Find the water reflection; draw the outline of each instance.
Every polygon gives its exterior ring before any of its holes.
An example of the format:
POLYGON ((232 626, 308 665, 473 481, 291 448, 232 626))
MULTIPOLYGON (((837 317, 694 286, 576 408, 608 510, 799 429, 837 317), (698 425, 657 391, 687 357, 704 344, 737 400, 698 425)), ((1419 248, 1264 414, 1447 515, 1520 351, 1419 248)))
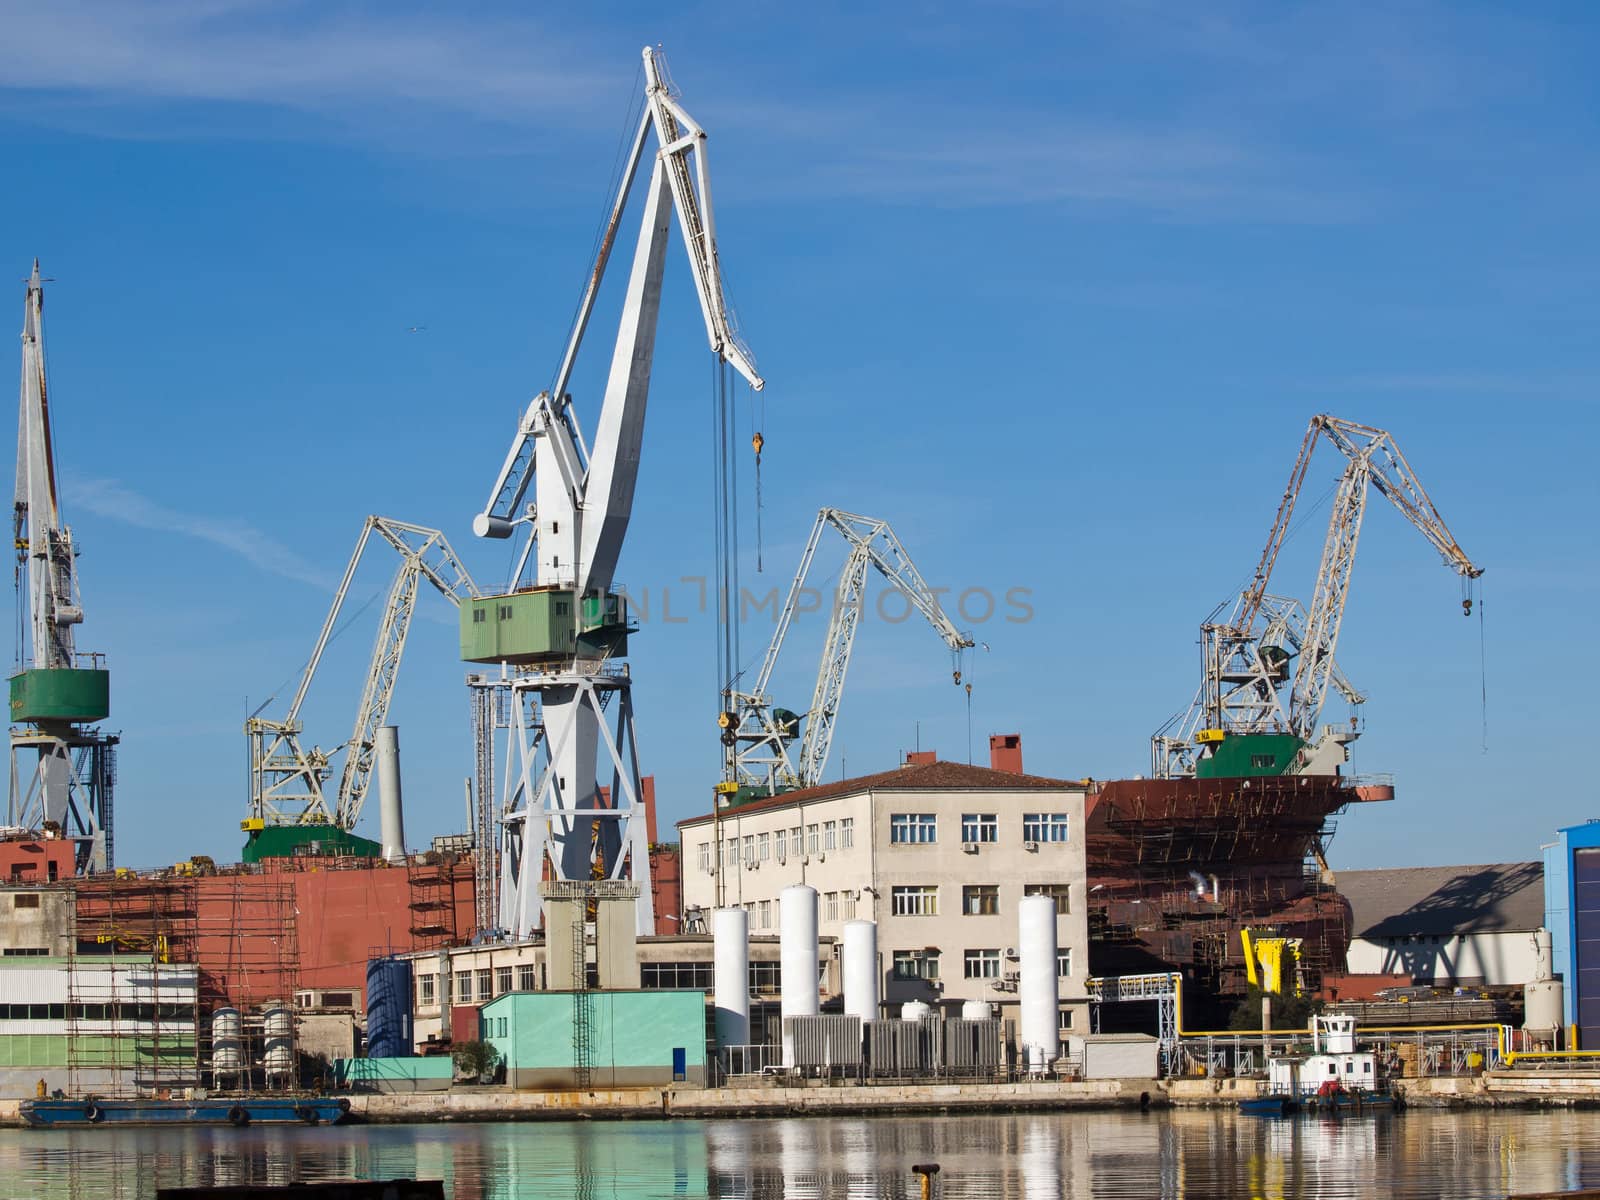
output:
POLYGON ((1580 1113, 1420 1112, 1347 1120, 1264 1120, 1198 1111, 1158 1114, 1078 1113, 993 1116, 807 1119, 694 1122, 580 1122, 450 1126, 45 1132, 0 1131, 0 1197, 140 1200, 164 1186, 224 1186, 336 1178, 437 1177, 458 1200, 527 1200, 574 1196, 594 1200, 670 1197, 674 1200, 860 1200, 917 1197, 912 1163, 940 1162, 939 1195, 946 1200, 1054 1200, 1159 1196, 1179 1200, 1219 1197, 1480 1197, 1600 1186, 1600 1123, 1580 1113))

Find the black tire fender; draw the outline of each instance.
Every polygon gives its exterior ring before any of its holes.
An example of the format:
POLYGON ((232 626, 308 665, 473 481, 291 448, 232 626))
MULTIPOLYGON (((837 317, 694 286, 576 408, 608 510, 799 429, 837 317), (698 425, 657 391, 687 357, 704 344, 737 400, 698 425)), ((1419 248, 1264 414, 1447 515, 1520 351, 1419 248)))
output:
POLYGON ((92 1123, 98 1122, 103 1118, 103 1113, 99 1106, 96 1102, 91 1100, 85 1103, 83 1111, 86 1119, 92 1123))
POLYGON ((248 1124, 250 1119, 248 1111, 240 1105, 233 1105, 226 1114, 228 1122, 237 1128, 248 1124))

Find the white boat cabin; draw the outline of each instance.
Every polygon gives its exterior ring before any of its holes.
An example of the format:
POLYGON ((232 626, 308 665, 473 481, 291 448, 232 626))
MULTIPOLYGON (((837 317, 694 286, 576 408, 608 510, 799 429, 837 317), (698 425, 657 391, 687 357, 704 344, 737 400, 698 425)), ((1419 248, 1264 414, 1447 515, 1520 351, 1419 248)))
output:
POLYGON ((1355 1050, 1355 1017, 1343 1014, 1312 1017, 1312 1054, 1274 1057, 1269 1060, 1269 1089, 1271 1094, 1299 1097, 1316 1095, 1332 1083, 1345 1092, 1377 1090, 1376 1056, 1372 1052, 1355 1050))

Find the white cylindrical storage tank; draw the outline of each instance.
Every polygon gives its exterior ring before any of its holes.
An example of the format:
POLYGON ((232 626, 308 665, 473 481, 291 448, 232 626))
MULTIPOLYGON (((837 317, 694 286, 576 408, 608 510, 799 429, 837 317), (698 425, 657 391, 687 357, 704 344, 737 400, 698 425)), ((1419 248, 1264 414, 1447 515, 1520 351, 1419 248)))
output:
MULTIPOLYGON (((819 1006, 818 956, 818 892, 807 884, 787 886, 780 895, 780 950, 781 954, 780 995, 781 1018, 817 1015, 819 1006)), ((783 1066, 794 1066, 794 1049, 792 1037, 785 1031, 782 1036, 783 1066)))
POLYGON ((973 1021, 991 1020, 993 1015, 991 1002, 980 1000, 967 1000, 962 1003, 960 1014, 962 1020, 973 1021))
POLYGON ((920 1001, 911 1001, 903 1004, 901 1011, 901 1020, 906 1021, 919 1021, 933 1015, 933 1009, 928 1003, 920 1001))
POLYGON ((212 1013, 211 1028, 212 1046, 211 1069, 215 1079, 236 1079, 243 1071, 243 1027, 242 1016, 237 1008, 226 1006, 217 1009, 212 1013))
POLYGON ((1546 979, 1527 983, 1524 988, 1525 1008, 1524 1028, 1526 1032, 1543 1040, 1552 1042, 1564 1025, 1564 992, 1562 980, 1546 979))
POLYGON ((843 966, 844 1014, 858 1016, 863 1022, 877 1019, 879 1006, 879 984, 876 922, 868 920, 852 920, 843 925, 843 966))
POLYGON ((263 1009, 263 1066, 267 1074, 273 1076, 286 1076, 292 1074, 294 1063, 293 1038, 293 1013, 283 1004, 270 1004, 263 1009))
POLYGON ((1535 933, 1536 960, 1534 981, 1547 981, 1553 979, 1553 956, 1551 931, 1545 928, 1539 928, 1535 933))
POLYGON ((713 911, 714 967, 714 1012, 716 1041, 719 1047, 748 1045, 750 1041, 749 1020, 749 990, 748 913, 742 908, 720 908, 713 911))
POLYGON ((1059 1055, 1057 911, 1054 896, 1024 896, 1018 906, 1020 971, 1018 993, 1020 1009, 1020 1036, 1026 1069, 1034 1074, 1047 1072, 1059 1055))
POLYGON ((375 741, 375 766, 380 802, 380 835, 382 856, 390 862, 402 861, 405 855, 405 844, 397 726, 386 725, 378 728, 375 741))

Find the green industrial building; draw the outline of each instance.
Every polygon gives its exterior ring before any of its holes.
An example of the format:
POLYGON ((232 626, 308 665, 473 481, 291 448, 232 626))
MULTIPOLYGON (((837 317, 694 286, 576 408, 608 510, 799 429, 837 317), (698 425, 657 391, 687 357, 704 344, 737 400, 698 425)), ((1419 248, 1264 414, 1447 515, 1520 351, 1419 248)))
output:
POLYGON ((512 1088, 531 1089, 671 1086, 705 1087, 706 1077, 707 1015, 706 992, 697 990, 604 991, 575 992, 516 992, 501 996, 481 1007, 481 1038, 494 1045, 504 1063, 506 1081, 512 1088))

